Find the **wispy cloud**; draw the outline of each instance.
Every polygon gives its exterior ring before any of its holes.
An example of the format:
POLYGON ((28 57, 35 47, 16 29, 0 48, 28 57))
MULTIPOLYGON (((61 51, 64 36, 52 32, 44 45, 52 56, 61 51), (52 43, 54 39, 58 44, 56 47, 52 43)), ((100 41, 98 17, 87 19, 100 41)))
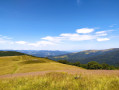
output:
POLYGON ((16 41, 17 44, 26 44, 28 42, 24 41, 16 41))
MULTIPOLYGON (((107 36, 109 31, 111 30, 104 31, 100 31, 93 33, 95 30, 95 28, 80 28, 82 29, 78 29, 77 28, 76 33, 63 33, 56 37, 48 36, 47 36, 41 39, 47 40, 45 41, 50 41, 55 43, 62 42, 71 41, 76 42, 88 40, 94 40, 101 41, 100 38, 100 37, 107 36)), ((102 40, 105 41, 107 40, 102 40)))
POLYGON ((118 24, 113 24, 108 27, 113 27, 117 25, 118 24))
POLYGON ((82 29, 77 29, 76 32, 79 33, 90 33, 94 31, 96 29, 92 28, 80 28, 82 29))
POLYGON ((103 41, 107 41, 111 39, 108 38, 99 38, 96 40, 100 42, 103 41))
POLYGON ((7 36, 0 35, 0 44, 11 44, 15 43, 10 39, 13 39, 7 36))
POLYGON ((35 43, 28 43, 28 45, 37 47, 42 46, 46 46, 53 45, 57 45, 55 43, 48 41, 38 41, 35 43))
POLYGON ((77 0, 77 4, 79 5, 80 4, 80 0, 77 0))
POLYGON ((20 45, 20 47, 24 46, 24 48, 30 48, 30 49, 34 47, 38 48, 42 48, 46 49, 44 48, 57 47, 64 47, 62 46, 68 43, 66 42, 70 42, 72 44, 68 46, 72 46, 74 43, 83 41, 87 41, 94 40, 99 42, 103 41, 107 41, 111 39, 106 37, 108 36, 108 32, 112 31, 113 30, 102 31, 98 31, 97 33, 95 28, 81 28, 79 29, 75 29, 77 30, 73 33, 62 33, 57 36, 48 36, 40 38, 41 39, 35 42, 28 42, 23 40, 17 41, 14 40, 9 37, 0 35, 0 45, 4 44, 3 45, 11 44, 17 47, 19 47, 20 45))
POLYGON ((95 33, 97 34, 95 35, 100 36, 104 36, 108 35, 107 32, 108 31, 100 31, 95 33))
POLYGON ((67 33, 59 35, 63 38, 63 39, 71 41, 81 41, 94 39, 95 38, 91 35, 84 35, 74 34, 70 34, 67 33))

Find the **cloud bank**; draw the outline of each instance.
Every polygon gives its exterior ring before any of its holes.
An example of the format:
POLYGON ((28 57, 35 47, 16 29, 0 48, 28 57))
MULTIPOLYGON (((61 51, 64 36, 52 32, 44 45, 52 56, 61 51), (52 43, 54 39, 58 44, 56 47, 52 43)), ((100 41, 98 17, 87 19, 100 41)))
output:
POLYGON ((12 39, 6 36, 4 36, 0 35, 0 45, 2 44, 6 44, 6 45, 8 44, 16 46, 18 45, 26 47, 34 47, 38 48, 41 47, 39 48, 46 47, 53 47, 57 46, 59 47, 66 44, 66 43, 70 43, 69 46, 70 44, 73 45, 73 43, 85 41, 91 41, 91 40, 99 42, 106 41, 110 40, 110 38, 107 38, 108 34, 109 31, 112 31, 110 30, 106 31, 102 30, 104 31, 96 31, 96 29, 92 28, 81 28, 79 29, 75 29, 77 30, 73 33, 62 33, 58 36, 48 36, 40 38, 40 40, 35 42, 28 42, 23 40, 19 41, 15 41, 12 39))

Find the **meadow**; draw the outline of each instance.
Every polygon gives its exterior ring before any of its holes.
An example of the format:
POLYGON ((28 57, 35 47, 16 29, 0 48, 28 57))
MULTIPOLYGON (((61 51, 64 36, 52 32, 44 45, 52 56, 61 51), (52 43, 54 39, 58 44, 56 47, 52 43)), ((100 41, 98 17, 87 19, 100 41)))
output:
POLYGON ((0 90, 119 90, 119 70, 88 70, 78 67, 70 65, 63 64, 44 58, 40 58, 29 56, 24 55, 22 56, 16 56, 0 57, 0 90))
POLYGON ((19 77, 10 78, 6 78, 0 79, 0 90, 118 90, 119 88, 119 75, 113 75, 115 74, 108 75, 104 74, 102 75, 98 75, 94 73, 95 74, 70 74, 63 72, 51 72, 53 73, 48 73, 44 75, 36 76, 19 77))
POLYGON ((32 56, 23 55, 21 56, 12 56, 0 57, 0 75, 11 74, 20 73, 35 72, 40 71, 55 70, 67 70, 76 69, 76 68, 80 69, 79 67, 68 65, 63 64, 59 63, 56 62, 45 58, 32 57, 32 56))

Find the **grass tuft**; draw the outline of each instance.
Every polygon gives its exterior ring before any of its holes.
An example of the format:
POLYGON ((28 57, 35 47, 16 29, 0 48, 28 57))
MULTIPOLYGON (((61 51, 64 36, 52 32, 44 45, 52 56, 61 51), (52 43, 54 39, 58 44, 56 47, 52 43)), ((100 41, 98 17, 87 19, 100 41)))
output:
POLYGON ((0 90, 40 90, 38 89, 43 90, 118 90, 119 88, 119 77, 115 76, 111 77, 113 76, 106 77, 108 76, 98 76, 94 75, 92 76, 82 75, 81 78, 76 79, 74 78, 78 75, 70 75, 66 73, 58 73, 54 72, 56 73, 51 72, 53 73, 49 73, 43 76, 38 76, 32 77, 34 76, 29 77, 15 78, 4 79, 0 80, 0 90))

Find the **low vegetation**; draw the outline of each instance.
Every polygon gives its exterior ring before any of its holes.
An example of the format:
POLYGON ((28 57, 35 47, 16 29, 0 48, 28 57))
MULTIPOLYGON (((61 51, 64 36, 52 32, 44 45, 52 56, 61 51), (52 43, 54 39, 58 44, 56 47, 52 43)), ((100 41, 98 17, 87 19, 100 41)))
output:
POLYGON ((68 60, 58 60, 58 62, 65 64, 74 65, 75 66, 82 67, 88 69, 95 69, 108 70, 112 70, 119 69, 119 67, 118 66, 114 66, 106 64, 107 63, 99 64, 98 62, 94 61, 89 62, 86 64, 82 64, 79 62, 72 63, 67 61, 68 60))
POLYGON ((117 75, 109 75, 109 73, 107 77, 107 75, 101 75, 99 76, 94 73, 90 75, 88 74, 71 75, 70 73, 70 75, 66 73, 62 72, 63 73, 49 73, 43 76, 36 76, 32 77, 34 76, 21 77, 13 78, 1 79, 0 82, 0 90, 118 90, 119 88, 119 76, 117 75))

